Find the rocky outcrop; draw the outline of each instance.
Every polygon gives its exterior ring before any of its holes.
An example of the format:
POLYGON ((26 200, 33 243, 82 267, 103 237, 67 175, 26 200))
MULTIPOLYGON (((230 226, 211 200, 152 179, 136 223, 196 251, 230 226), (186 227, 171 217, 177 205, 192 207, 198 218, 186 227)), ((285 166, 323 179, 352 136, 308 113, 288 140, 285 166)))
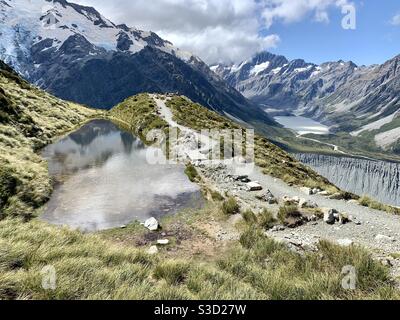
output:
POLYGON ((400 206, 400 164, 380 161, 376 161, 353 158, 349 158, 319 155, 313 154, 297 154, 296 158, 303 163, 309 166, 322 175, 327 178, 333 183, 344 190, 360 195, 367 195, 382 202, 396 206, 400 206))

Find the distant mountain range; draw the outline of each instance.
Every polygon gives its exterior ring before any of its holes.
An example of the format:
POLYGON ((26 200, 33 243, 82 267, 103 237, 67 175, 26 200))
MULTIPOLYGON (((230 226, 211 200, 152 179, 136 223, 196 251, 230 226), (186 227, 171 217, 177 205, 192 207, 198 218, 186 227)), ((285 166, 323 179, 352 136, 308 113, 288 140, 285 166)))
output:
POLYGON ((250 59, 234 65, 222 65, 212 66, 211 69, 248 98, 259 105, 271 114, 281 114, 290 113, 310 117, 329 125, 333 132, 347 132, 354 136, 360 136, 365 135, 375 141, 376 145, 386 150, 399 148, 400 130, 400 55, 381 65, 365 66, 358 66, 354 63, 341 61, 324 63, 320 65, 309 63, 299 59, 290 61, 284 57, 266 52, 262 52, 250 59))
POLYGON ((248 121, 255 119, 266 124, 276 124, 266 114, 210 70, 202 60, 191 53, 180 50, 154 33, 140 30, 123 25, 117 25, 104 17, 93 8, 78 5, 62 0, 0 0, 0 58, 9 64, 29 81, 61 98, 100 108, 108 109, 130 96, 141 92, 178 93, 187 96, 193 100, 230 117, 248 121))

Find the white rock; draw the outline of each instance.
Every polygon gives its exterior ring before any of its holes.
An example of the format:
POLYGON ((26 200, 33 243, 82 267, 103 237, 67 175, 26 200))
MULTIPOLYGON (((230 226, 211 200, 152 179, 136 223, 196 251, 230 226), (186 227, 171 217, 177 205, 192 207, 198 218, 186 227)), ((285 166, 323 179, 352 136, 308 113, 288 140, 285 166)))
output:
POLYGON ((158 249, 157 246, 151 246, 147 251, 148 254, 153 255, 157 254, 158 253, 158 249))
POLYGON ((322 190, 318 188, 314 188, 313 190, 312 188, 312 194, 317 194, 322 191, 322 190))
POLYGON ((317 194, 323 196, 328 196, 329 194, 329 192, 327 191, 322 191, 317 194))
POLYGON ((163 240, 159 240, 158 239, 157 244, 162 245, 168 245, 170 241, 167 239, 161 239, 163 240))
POLYGON ((261 185, 257 182, 250 182, 246 184, 247 189, 250 191, 259 191, 263 189, 261 185))
POLYGON ((155 231, 158 230, 159 226, 159 225, 158 221, 154 218, 153 217, 148 219, 147 219, 144 224, 145 227, 151 231, 155 231))
POLYGON ((353 241, 349 239, 339 239, 338 241, 337 239, 337 244, 344 247, 348 247, 352 245, 353 243, 353 241))

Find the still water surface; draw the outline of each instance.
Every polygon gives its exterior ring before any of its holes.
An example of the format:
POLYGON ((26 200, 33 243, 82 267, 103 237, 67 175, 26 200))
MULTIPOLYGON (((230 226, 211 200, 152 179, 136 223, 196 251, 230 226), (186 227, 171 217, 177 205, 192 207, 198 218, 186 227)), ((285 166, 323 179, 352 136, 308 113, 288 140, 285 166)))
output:
POLYGON ((159 217, 163 215, 175 213, 185 208, 197 208, 202 206, 203 200, 199 187, 187 179, 182 165, 150 165, 146 159, 146 153, 149 149, 137 138, 130 133, 120 129, 110 121, 104 120, 94 120, 68 136, 45 148, 42 155, 48 160, 50 174, 55 182, 55 189, 44 213, 41 218, 50 223, 58 225, 65 225, 85 231, 96 231, 125 225, 136 220, 143 221, 152 216, 159 217))

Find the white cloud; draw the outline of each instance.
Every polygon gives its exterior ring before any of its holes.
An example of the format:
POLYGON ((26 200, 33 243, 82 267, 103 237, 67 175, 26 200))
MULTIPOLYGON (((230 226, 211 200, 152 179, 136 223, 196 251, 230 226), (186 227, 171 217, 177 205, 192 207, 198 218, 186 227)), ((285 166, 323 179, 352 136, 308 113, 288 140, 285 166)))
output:
POLYGON ((390 23, 395 26, 400 26, 400 13, 398 14, 397 14, 391 19, 390 23))
POLYGON ((259 51, 270 49, 277 46, 280 40, 279 35, 268 33, 268 28, 278 21, 289 23, 301 21, 311 12, 315 21, 327 23, 329 19, 328 9, 333 6, 339 6, 347 3, 347 0, 211 0, 140 0, 129 1, 123 0, 70 0, 74 2, 95 7, 108 18, 117 23, 122 23, 142 29, 154 31, 164 38, 171 41, 178 47, 193 52, 209 63, 224 62, 238 62, 259 51))
POLYGON ((306 18, 309 14, 313 15, 315 21, 329 23, 329 15, 328 11, 333 7, 341 8, 343 6, 349 4, 348 0, 272 0, 263 0, 264 7, 262 13, 265 23, 268 27, 272 26, 276 21, 282 21, 286 23, 291 23, 298 22, 306 18))

